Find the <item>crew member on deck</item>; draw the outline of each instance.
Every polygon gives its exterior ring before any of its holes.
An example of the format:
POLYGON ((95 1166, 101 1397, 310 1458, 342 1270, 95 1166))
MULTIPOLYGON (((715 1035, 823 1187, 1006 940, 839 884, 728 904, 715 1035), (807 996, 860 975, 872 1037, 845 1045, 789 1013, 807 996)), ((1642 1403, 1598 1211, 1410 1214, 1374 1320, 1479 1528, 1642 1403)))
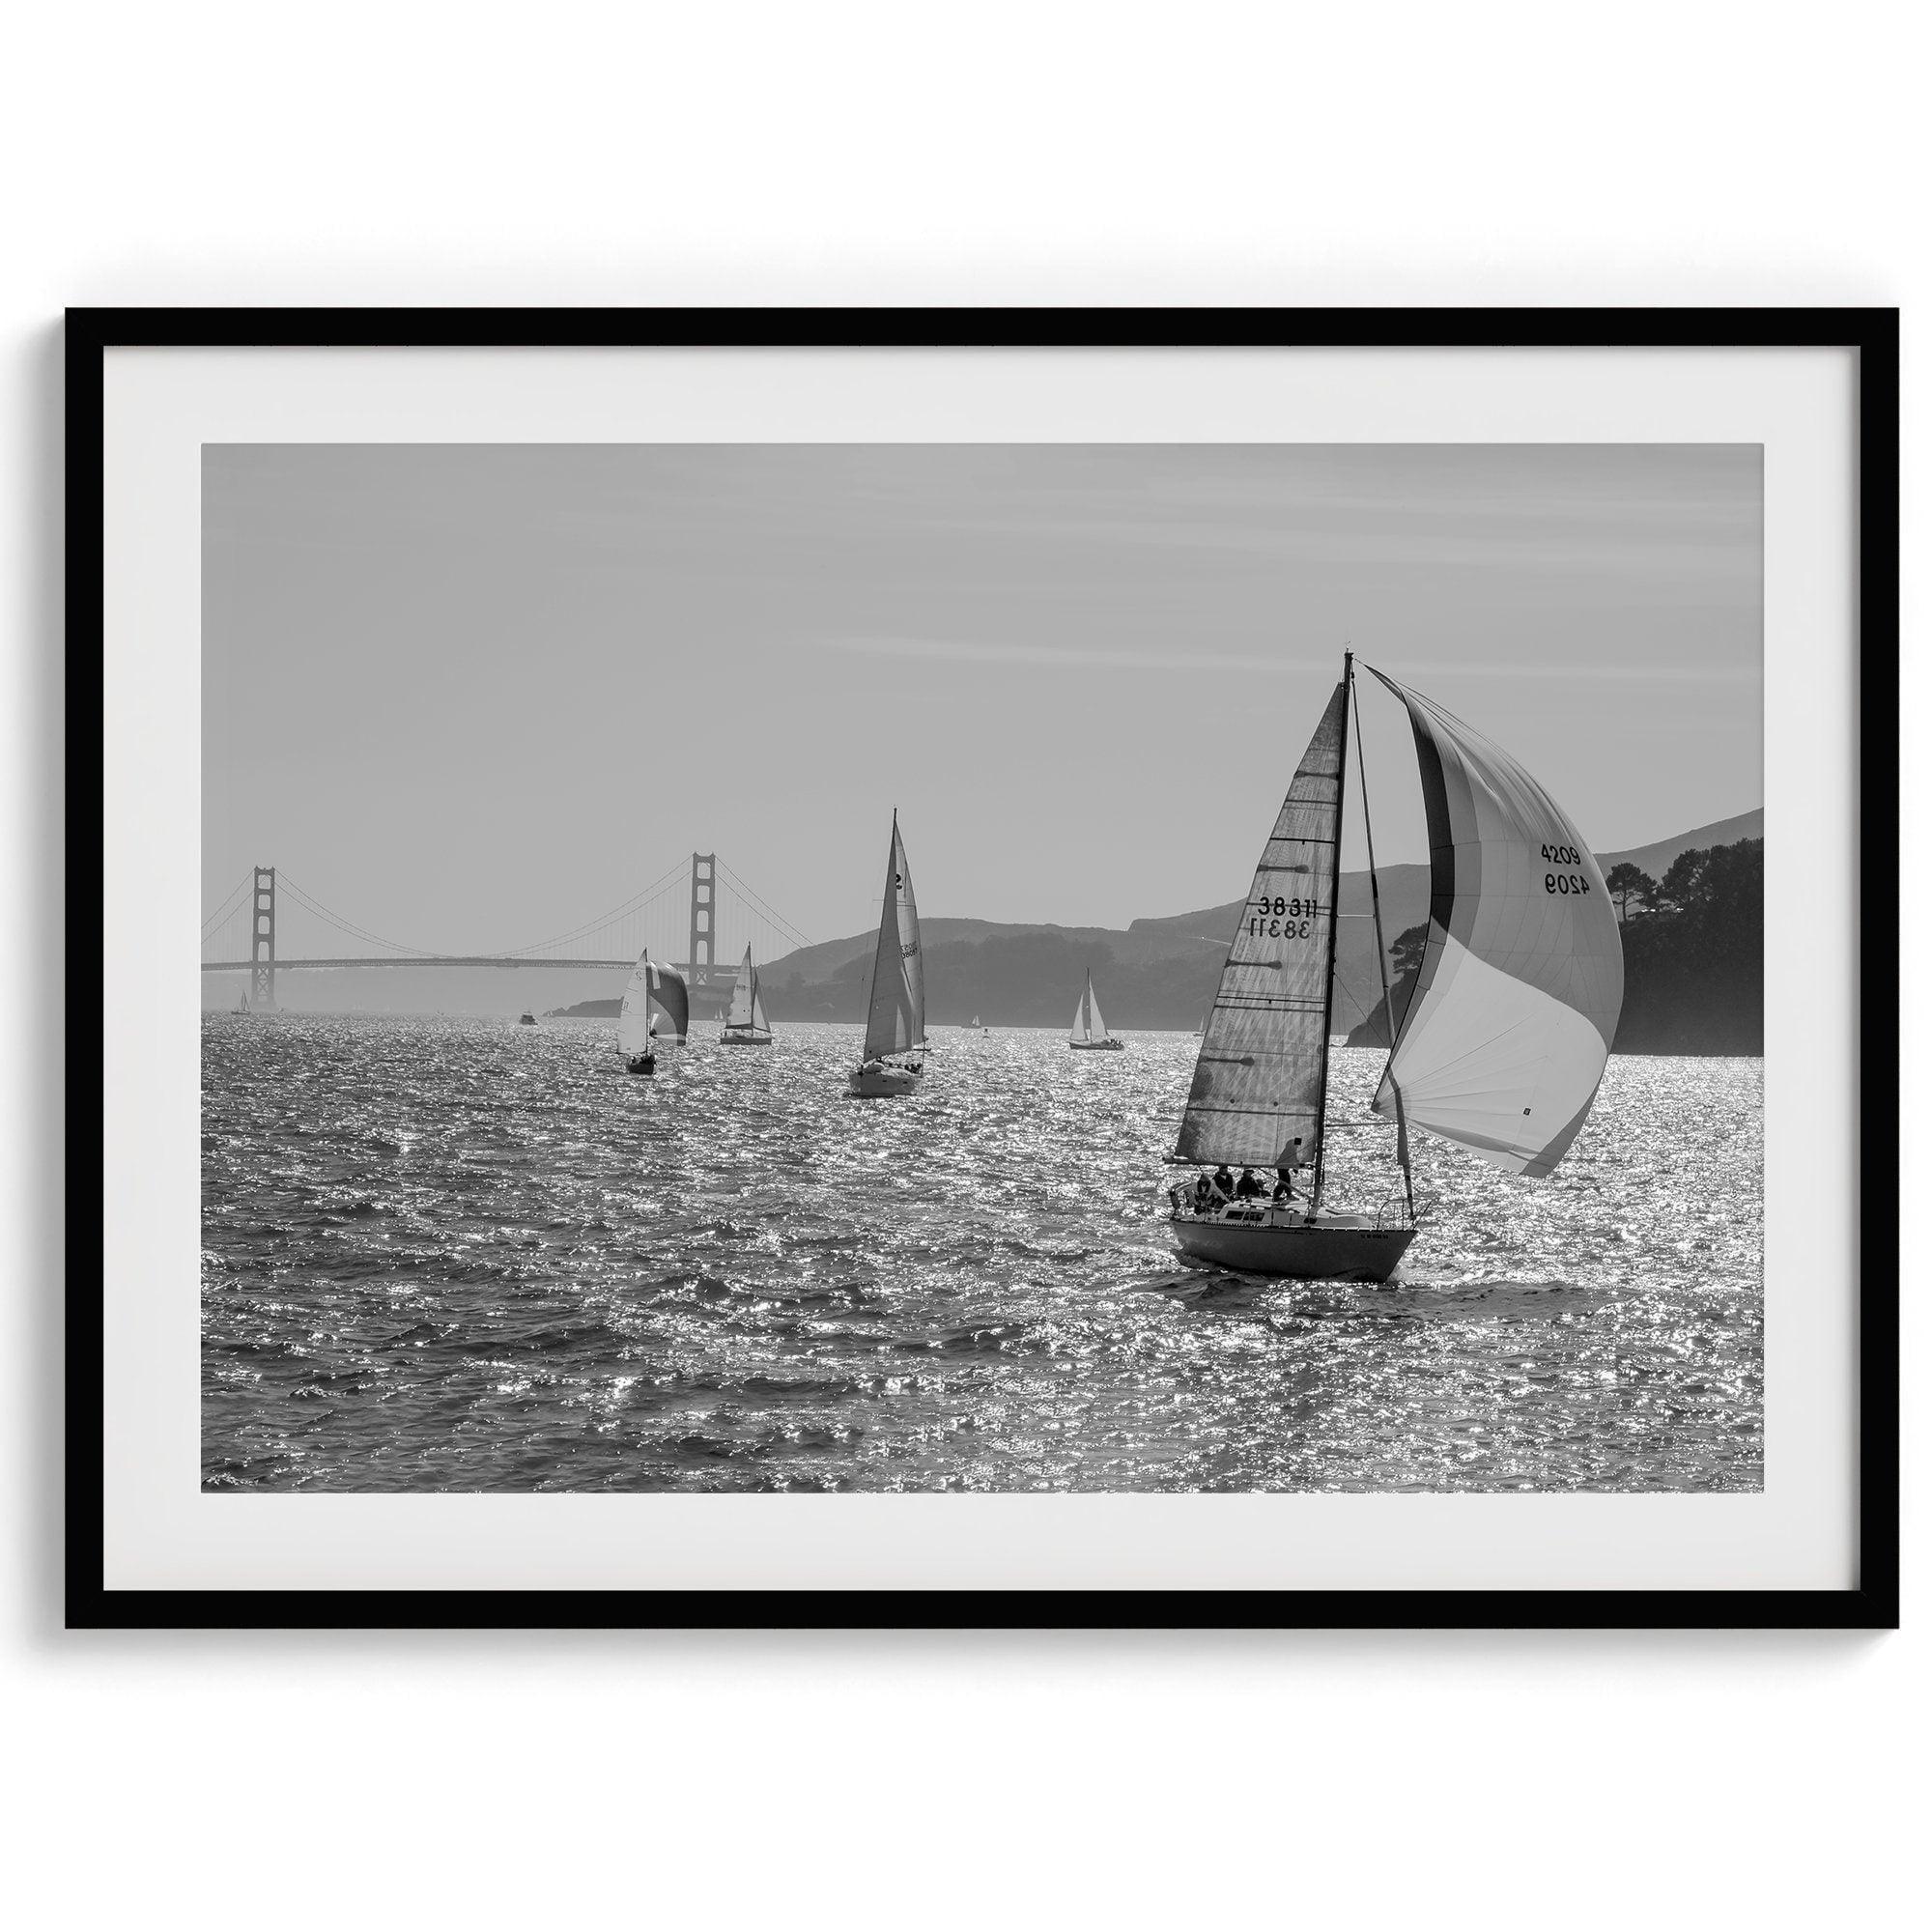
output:
POLYGON ((1212 1178, 1212 1184, 1219 1198, 1225 1201, 1230 1201, 1234 1198, 1235 1186, 1233 1176, 1224 1161, 1217 1169, 1212 1178))
POLYGON ((1215 1199, 1215 1189, 1208 1174, 1204 1171, 1197 1175, 1192 1193, 1193 1208, 1196 1214, 1206 1214, 1210 1210, 1215 1199))
POLYGON ((1259 1197, 1264 1192, 1264 1184, 1256 1178, 1249 1167, 1244 1166, 1239 1179, 1235 1187, 1235 1194, 1237 1199, 1247 1200, 1259 1197))
POLYGON ((1277 1163, 1277 1180, 1273 1193, 1273 1201, 1278 1204, 1291 1203, 1294 1200, 1293 1174, 1302 1164, 1300 1154, 1301 1137, 1295 1137, 1277 1163))

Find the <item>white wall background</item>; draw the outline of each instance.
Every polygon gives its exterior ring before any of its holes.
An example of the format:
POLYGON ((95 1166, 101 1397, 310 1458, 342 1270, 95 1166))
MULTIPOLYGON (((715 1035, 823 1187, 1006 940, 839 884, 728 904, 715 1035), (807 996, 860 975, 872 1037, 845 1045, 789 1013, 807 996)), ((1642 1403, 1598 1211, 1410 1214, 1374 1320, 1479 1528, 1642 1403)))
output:
MULTIPOLYGON (((1907 308, 1907 636, 1919 607, 1921 365, 1932 290, 1922 194, 1924 49, 1905 9, 1854 2, 1820 13, 1679 1, 1565 12, 1539 5, 800 7, 244 6, 43 6, 10 18, 0 144, 0 542, 9 727, 0 785, 23 833, 0 851, 0 1001, 15 1047, 0 1214, 12 1264, 0 1317, 0 1502, 7 1577, 0 1697, 9 1915, 29 1926, 497 1925, 1591 1927, 1898 1923, 1918 1879, 1928 1674, 1923 1637, 1731 1636, 112 1637, 57 1633, 54 1497, 59 838, 56 812, 59 307, 68 302, 816 301, 1902 302, 1907 308)), ((1924 1448, 1908 1435, 1907 1522, 1922 1511, 1924 1448)), ((1927 1330, 1909 1279, 1906 1361, 1921 1357, 1927 1330)), ((1918 893, 1907 909, 1907 956, 1932 942, 1918 893)), ((1922 662, 1907 670, 1907 716, 1927 697, 1922 662)))

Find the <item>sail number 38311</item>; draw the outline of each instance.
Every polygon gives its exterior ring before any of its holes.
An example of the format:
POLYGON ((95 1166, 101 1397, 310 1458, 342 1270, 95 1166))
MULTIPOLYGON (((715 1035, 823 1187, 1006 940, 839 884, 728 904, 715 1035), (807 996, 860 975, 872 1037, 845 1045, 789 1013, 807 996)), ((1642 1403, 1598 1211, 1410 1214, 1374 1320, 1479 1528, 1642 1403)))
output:
POLYGON ((1250 938, 1276 937, 1305 938, 1311 933, 1313 921, 1321 915, 1321 909, 1318 901, 1312 898, 1274 896, 1264 895, 1253 902, 1247 927, 1250 938))

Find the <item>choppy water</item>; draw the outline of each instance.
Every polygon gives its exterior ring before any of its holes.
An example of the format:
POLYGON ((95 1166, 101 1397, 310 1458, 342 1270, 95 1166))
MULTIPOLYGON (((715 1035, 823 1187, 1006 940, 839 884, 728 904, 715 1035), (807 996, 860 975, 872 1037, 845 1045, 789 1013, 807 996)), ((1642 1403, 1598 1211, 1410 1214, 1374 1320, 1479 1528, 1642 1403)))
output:
MULTIPOLYGON (((353 1490, 1753 1490, 1762 1483, 1760 1061, 1614 1058, 1593 1119, 1553 1179, 1526 1184, 1419 1136, 1420 1182, 1440 1205, 1389 1287, 1266 1283, 1179 1268, 1159 1218, 1166 1153, 1196 1045, 1182 1035, 1137 1035, 1122 1055, 1070 1055, 1060 1033, 942 1031, 917 1099, 867 1104, 843 1096, 857 1028, 787 1026, 770 1049, 726 1049, 703 1039, 656 1080, 624 1075, 609 1023, 211 1016, 204 1021, 204 1485, 211 1488, 353 1490)), ((1337 1206, 1387 1192, 1380 1132, 1346 1135, 1337 1206)), ((1361 1121, 1380 1054, 1337 1052, 1337 1118, 1361 1121)))

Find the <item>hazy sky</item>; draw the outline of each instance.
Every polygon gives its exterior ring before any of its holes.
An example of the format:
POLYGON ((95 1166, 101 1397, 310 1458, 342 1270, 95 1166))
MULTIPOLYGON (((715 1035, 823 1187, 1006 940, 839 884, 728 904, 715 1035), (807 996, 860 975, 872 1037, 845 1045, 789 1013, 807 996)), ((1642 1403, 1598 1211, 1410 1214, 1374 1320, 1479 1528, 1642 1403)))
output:
MULTIPOLYGON (((208 446, 204 466, 204 911, 256 862, 280 865, 328 904, 378 932, 436 951, 500 950, 569 928, 618 902, 697 847, 719 855, 814 941, 873 923, 892 807, 898 806, 923 912, 1112 925, 1238 897, 1349 643, 1516 752, 1602 850, 1637 844, 1760 805, 1761 517, 1757 447, 1141 445, 208 446)), ((1406 726, 1391 696, 1363 683, 1378 859, 1421 858, 1425 836, 1406 726)))

